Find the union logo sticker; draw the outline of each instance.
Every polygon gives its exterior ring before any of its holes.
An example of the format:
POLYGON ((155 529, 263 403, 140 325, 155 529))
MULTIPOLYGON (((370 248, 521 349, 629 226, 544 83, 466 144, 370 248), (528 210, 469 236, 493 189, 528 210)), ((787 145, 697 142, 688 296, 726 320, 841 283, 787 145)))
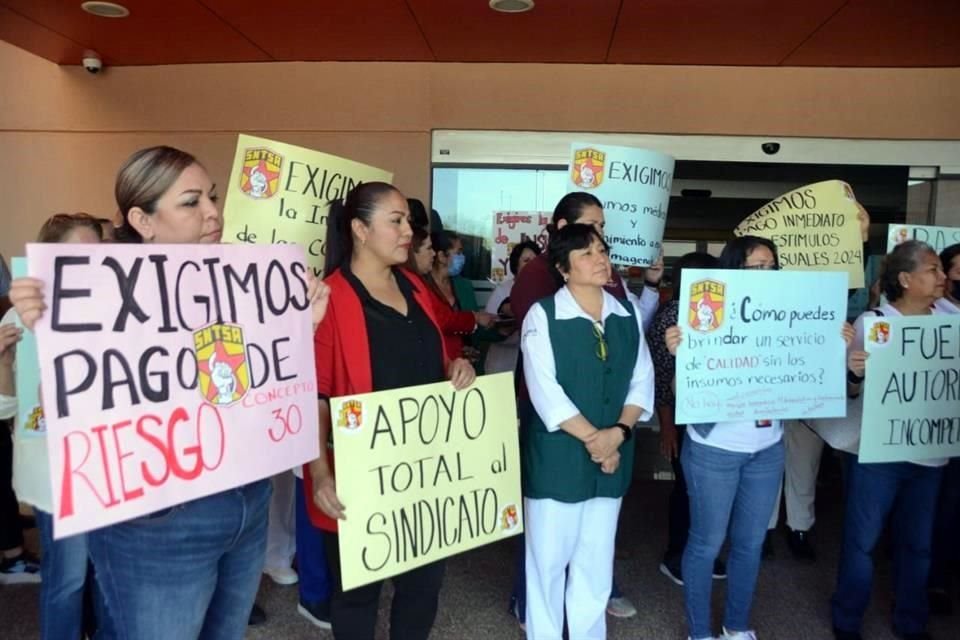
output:
POLYGON ((605 161, 605 152, 590 148, 574 150, 574 154, 571 179, 575 185, 582 189, 590 189, 598 187, 603 181, 605 161))
POLYGON ((240 190, 253 199, 267 199, 273 196, 278 189, 283 158, 278 154, 266 148, 245 149, 243 168, 240 178, 240 190))
POLYGON ((515 530, 520 523, 518 510, 515 504, 509 504, 501 510, 501 530, 505 533, 515 530))
POLYGON ((243 398, 250 386, 250 378, 242 327, 236 325, 224 324, 213 324, 194 332, 194 346, 198 364, 198 387, 204 399, 214 405, 223 406, 231 405, 243 398))
POLYGON ((702 333, 709 333, 720 327, 724 320, 725 284, 714 280, 703 280, 692 283, 690 290, 690 304, 688 312, 688 323, 691 328, 702 333))
POLYGON ((23 427, 25 430, 38 433, 46 433, 46 427, 44 415, 42 407, 38 406, 32 410, 27 418, 23 427))
POLYGON ((891 335, 891 328, 889 323, 885 321, 876 321, 870 328, 868 334, 868 340, 872 343, 878 345, 886 345, 889 343, 891 335))
POLYGON ((337 418, 337 427, 342 430, 348 433, 358 433, 362 426, 363 422, 363 406, 361 401, 357 400, 347 400, 342 403, 337 418))

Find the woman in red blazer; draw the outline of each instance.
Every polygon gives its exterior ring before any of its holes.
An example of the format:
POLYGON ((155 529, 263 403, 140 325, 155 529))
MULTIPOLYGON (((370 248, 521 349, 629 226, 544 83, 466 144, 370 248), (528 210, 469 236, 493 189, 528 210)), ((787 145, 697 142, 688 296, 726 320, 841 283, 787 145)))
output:
POLYGON ((431 236, 427 230, 422 228, 414 228, 410 253, 406 267, 420 276, 422 282, 431 293, 431 308, 443 334, 444 347, 449 358, 463 356, 464 344, 464 337, 473 334, 478 326, 489 328, 493 326, 497 318, 494 314, 483 311, 460 311, 451 306, 443 294, 428 276, 434 264, 435 251, 433 250, 431 236))
MULTIPOLYGON (((337 640, 373 640, 382 581, 343 592, 340 574, 336 520, 343 519, 346 507, 337 497, 334 476, 334 454, 331 441, 329 398, 451 380, 458 390, 471 385, 476 374, 467 360, 446 358, 440 328, 432 310, 431 294, 416 275, 401 267, 408 259, 412 235, 406 198, 391 185, 376 182, 357 185, 342 202, 333 202, 328 218, 326 281, 330 289, 328 312, 315 333, 316 363, 320 404, 320 448, 328 453, 305 466, 304 480, 311 522, 324 531, 335 588, 331 603, 332 632, 337 640)), ((442 560, 394 577, 394 604, 391 614, 391 639, 427 640, 435 618, 444 565, 442 560)))

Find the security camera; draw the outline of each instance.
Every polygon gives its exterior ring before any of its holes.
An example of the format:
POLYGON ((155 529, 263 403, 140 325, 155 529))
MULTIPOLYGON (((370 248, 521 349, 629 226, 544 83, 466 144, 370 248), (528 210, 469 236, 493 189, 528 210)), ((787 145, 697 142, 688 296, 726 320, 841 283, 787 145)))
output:
POLYGON ((764 153, 768 155, 774 155, 778 153, 781 147, 780 143, 774 142, 767 142, 761 144, 761 148, 764 153))
POLYGON ((82 65, 88 73, 96 75, 102 70, 103 64, 102 60, 97 52, 86 51, 82 60, 82 65))

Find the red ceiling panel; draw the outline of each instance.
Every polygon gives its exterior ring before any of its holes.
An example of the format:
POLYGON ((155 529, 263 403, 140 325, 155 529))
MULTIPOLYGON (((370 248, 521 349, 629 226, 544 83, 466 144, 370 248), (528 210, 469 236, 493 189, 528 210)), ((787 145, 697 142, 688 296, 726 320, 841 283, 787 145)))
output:
POLYGON ((492 11, 485 0, 118 0, 132 12, 126 19, 97 18, 80 10, 80 0, 0 0, 0 38, 60 64, 78 64, 84 47, 98 50, 108 65, 131 65, 282 60, 334 60, 492 62, 562 62, 651 64, 849 66, 960 66, 960 0, 587 0, 540 0, 529 13, 505 14, 492 11))
POLYGON ((40 56, 58 63, 71 63, 79 61, 84 50, 83 46, 63 36, 0 5, 0 39, 40 56))
POLYGON ((647 64, 746 65, 777 65, 839 8, 847 0, 805 0, 801 2, 772 0, 624 0, 617 31, 607 62, 647 64))
POLYGON ((786 60, 785 64, 803 66, 866 66, 883 67, 960 66, 960 0, 851 0, 835 17, 786 60))
POLYGON ((438 61, 531 62, 573 62, 604 63, 616 20, 621 0, 541 0, 530 13, 506 14, 492 11, 487 0, 407 0, 435 54, 438 61))
MULTIPOLYGON (((101 54, 108 65, 137 65, 218 62, 260 61, 271 59, 242 35, 221 20, 207 8, 194 0, 166 0, 159 2, 148 0, 120 0, 130 11, 130 16, 122 19, 101 18, 84 12, 80 7, 80 0, 0 0, 2 4, 16 13, 101 54)), ((69 62, 79 63, 79 57, 69 62)))
POLYGON ((278 60, 432 60, 433 56, 404 0, 271 0, 267 1, 201 0, 221 17, 278 60))

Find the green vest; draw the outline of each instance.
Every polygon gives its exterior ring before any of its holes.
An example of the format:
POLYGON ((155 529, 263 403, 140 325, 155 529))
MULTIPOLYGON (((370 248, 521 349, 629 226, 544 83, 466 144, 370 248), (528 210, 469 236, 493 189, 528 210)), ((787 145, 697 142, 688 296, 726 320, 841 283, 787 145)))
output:
MULTIPOLYGON (((609 314, 605 321, 604 333, 608 354, 606 362, 597 357, 597 342, 591 321, 584 318, 556 320, 555 300, 552 296, 539 301, 546 313, 551 344, 556 365, 557 380, 567 396, 593 426, 599 429, 609 428, 618 421, 628 392, 640 345, 640 336, 632 305, 625 301, 619 302, 630 312, 628 316, 609 314)), ((621 464, 614 474, 603 474, 599 464, 592 462, 583 442, 561 430, 548 431, 539 416, 534 412, 532 418, 525 427, 525 440, 522 456, 525 496, 534 499, 552 499, 567 503, 581 502, 596 497, 622 498, 631 482, 635 447, 632 439, 620 447, 621 464)))

